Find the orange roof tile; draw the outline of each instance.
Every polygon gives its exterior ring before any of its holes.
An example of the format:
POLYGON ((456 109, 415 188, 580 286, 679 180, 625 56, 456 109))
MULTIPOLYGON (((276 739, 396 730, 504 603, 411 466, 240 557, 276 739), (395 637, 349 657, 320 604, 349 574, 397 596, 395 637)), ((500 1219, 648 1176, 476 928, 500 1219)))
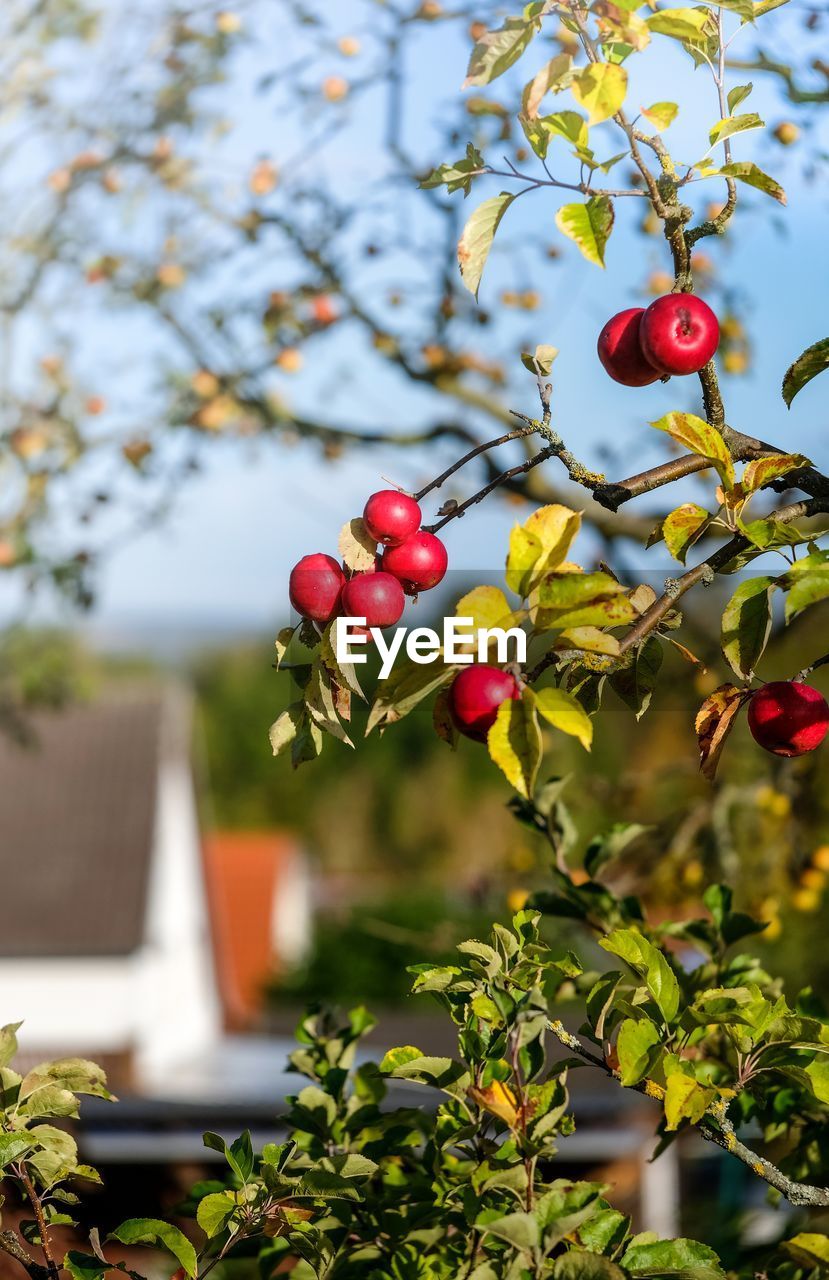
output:
POLYGON ((279 963, 273 931, 273 907, 280 881, 300 853, 291 837, 277 832, 218 832, 205 836, 203 847, 217 971, 227 1027, 234 1030, 249 1028, 258 1021, 262 1011, 265 985, 279 963))

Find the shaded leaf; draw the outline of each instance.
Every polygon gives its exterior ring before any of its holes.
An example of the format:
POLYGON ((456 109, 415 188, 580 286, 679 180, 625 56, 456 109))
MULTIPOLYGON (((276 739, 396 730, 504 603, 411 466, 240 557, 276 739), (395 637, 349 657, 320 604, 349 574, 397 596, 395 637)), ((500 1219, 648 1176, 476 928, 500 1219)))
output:
POLYGON ((810 346, 797 358, 787 371, 783 380, 782 393, 786 405, 790 407, 793 400, 802 388, 816 376, 829 367, 829 339, 824 339, 810 346))
POLYGON ((776 585, 774 579, 767 577, 749 578, 739 585, 725 608, 722 618, 722 652, 729 665, 739 677, 746 679, 751 677, 766 647, 772 624, 772 594, 776 585))
POLYGON ((736 716, 749 694, 731 684, 723 684, 704 700, 695 719, 695 727, 698 737, 700 757, 700 768, 704 776, 710 780, 714 778, 724 744, 735 722, 736 716))

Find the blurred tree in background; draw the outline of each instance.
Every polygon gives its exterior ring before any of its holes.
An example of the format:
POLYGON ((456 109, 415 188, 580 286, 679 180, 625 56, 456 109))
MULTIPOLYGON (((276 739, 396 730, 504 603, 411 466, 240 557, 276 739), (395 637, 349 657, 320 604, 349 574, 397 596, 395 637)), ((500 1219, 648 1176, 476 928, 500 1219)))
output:
MULTIPOLYGON (((35 588, 46 581, 82 605, 91 604, 99 558, 163 514, 215 438, 314 440, 325 458, 375 442, 432 443, 432 457, 509 427, 523 373, 515 356, 535 330, 561 267, 544 225, 499 249, 508 279, 496 311, 477 308, 457 277, 455 252, 465 210, 439 191, 417 192, 417 182, 462 140, 497 141, 520 168, 525 148, 495 90, 465 98, 432 83, 429 70, 451 42, 468 46, 476 23, 495 24, 496 4, 357 1, 341 6, 242 4, 109 3, 100 10, 82 0, 9 0, 0 15, 0 189, 5 215, 0 232, 0 456, 4 478, 0 517, 0 566, 35 588), (357 147, 364 158, 358 182, 345 159, 357 147)), ((244 827, 299 822, 324 868, 353 867, 381 898, 387 881, 460 885, 468 902, 484 889, 504 902, 544 874, 533 833, 517 837, 499 787, 467 749, 451 771, 417 715, 344 767, 340 748, 329 751, 311 778, 293 777, 261 747, 273 709, 273 676, 259 650, 204 661, 198 675, 216 822, 244 827)), ((650 734, 632 745, 621 703, 585 777, 576 749, 561 747, 560 774, 580 769, 572 808, 577 830, 626 816, 655 824, 621 864, 633 884, 647 868, 650 894, 679 904, 709 878, 741 876, 744 898, 785 935, 788 962, 797 967, 825 921, 821 785, 804 786, 820 759, 802 761, 782 782, 773 763, 759 783, 744 769, 738 740, 714 792, 697 779, 692 739, 678 737, 673 712, 686 695, 680 683, 660 697, 650 734), (786 910, 798 911, 798 929, 784 929, 786 910)), ((820 31, 826 15, 805 5, 774 24, 779 47, 763 50, 750 35, 738 66, 774 81, 781 93, 781 121, 769 144, 816 181, 825 173, 821 107, 829 98, 827 67, 804 52, 803 28, 820 31)), ((72 696, 71 658, 54 663, 51 638, 34 650, 16 635, 3 644, 0 719, 15 726, 29 704, 72 696)), ((740 375, 751 359, 747 296, 719 283, 716 255, 728 251, 728 237, 697 265, 724 321, 723 370, 740 375)), ((538 503, 567 495, 541 468, 511 486, 538 503)), ((656 517, 626 514, 613 520, 613 534, 641 544, 656 517)), ((642 295, 668 288, 642 254, 642 295)), ((588 500, 585 513, 603 538, 612 535, 607 513, 588 500)), ((798 627, 781 643, 797 645, 798 627)))
MULTIPOLYGON (((9 0, 1 13, 0 188, 5 215, 0 233, 0 455, 5 481, 0 509, 0 565, 35 585, 46 580, 84 606, 92 601, 97 560, 165 511, 211 438, 273 436, 285 443, 312 438, 329 457, 354 444, 475 440, 511 419, 517 353, 535 327, 559 267, 548 235, 541 226, 501 249, 509 281, 494 312, 477 308, 457 277, 455 252, 465 210, 439 191, 418 192, 417 183, 460 138, 498 143, 519 167, 527 151, 496 91, 459 98, 429 74, 447 50, 466 48, 480 24, 495 21, 496 4, 353 1, 337 7, 247 0, 234 7, 152 0, 135 7, 115 0, 99 8, 83 0, 9 0), (406 407, 388 421, 388 405, 406 407)), ((754 51, 740 65, 775 78, 801 123, 782 120, 771 146, 793 147, 794 162, 816 178, 824 167, 818 110, 829 94, 825 64, 805 65, 797 36, 825 21, 819 8, 809 6, 775 26, 780 48, 754 51)), ((743 373, 751 355, 743 295, 720 294, 724 369, 743 373)), ((558 497, 562 487, 537 471, 511 486, 537 501, 558 497)), ((652 524, 647 516, 623 516, 613 521, 613 536, 644 540, 652 524)), ((699 254, 696 269, 715 296, 720 289, 714 259, 699 254)), ((664 291, 643 254, 642 293, 664 291)), ((611 537, 606 511, 589 501, 586 516, 611 537)), ((573 37, 562 27, 553 42, 565 47, 573 37)))

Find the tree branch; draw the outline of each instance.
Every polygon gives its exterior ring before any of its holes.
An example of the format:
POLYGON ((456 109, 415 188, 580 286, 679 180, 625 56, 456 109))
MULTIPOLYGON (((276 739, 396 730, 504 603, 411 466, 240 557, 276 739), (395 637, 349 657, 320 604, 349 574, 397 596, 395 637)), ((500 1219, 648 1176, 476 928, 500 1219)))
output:
MULTIPOLYGON (((714 1143, 752 1170, 754 1174, 779 1191, 794 1206, 829 1207, 829 1188, 799 1183, 789 1178, 769 1161, 755 1152, 739 1140, 722 1104, 717 1104, 695 1127, 704 1140, 714 1143)), ((664 1088, 648 1078, 634 1086, 621 1086, 620 1076, 605 1060, 585 1047, 577 1037, 567 1032, 560 1021, 548 1022, 548 1027, 563 1046, 619 1083, 621 1087, 629 1088, 645 1096, 659 1100, 664 1099, 664 1088)))

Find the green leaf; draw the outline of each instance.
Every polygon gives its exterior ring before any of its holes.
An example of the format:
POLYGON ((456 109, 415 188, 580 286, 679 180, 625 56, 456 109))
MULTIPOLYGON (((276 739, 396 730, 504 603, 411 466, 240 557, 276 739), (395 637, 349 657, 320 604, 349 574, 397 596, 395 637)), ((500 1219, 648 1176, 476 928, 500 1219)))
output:
POLYGON ((687 553, 705 530, 711 519, 710 514, 698 504, 690 502, 682 505, 670 513, 663 522, 661 532, 670 554, 681 563, 685 564, 687 553))
POLYGON ((592 722, 580 703, 570 694, 559 688, 550 687, 532 694, 536 706, 542 717, 556 728, 569 735, 576 737, 585 749, 589 750, 592 742, 593 728, 592 722))
POLYGON ((552 1274, 555 1280, 625 1280, 625 1273, 611 1260, 598 1254, 577 1249, 572 1249, 555 1261, 552 1274))
POLYGON ((16 1023, 7 1024, 0 1029, 0 1069, 5 1068, 11 1063, 18 1051, 18 1043, 16 1034, 23 1022, 16 1023))
POLYGON ((819 1056, 805 1067, 811 1089, 817 1099, 825 1104, 829 1105, 829 1060, 824 1056, 819 1056))
POLYGON ((608 830, 592 838, 585 853, 584 860, 584 868, 593 880, 600 869, 609 862, 622 855, 629 846, 651 829, 647 826, 636 823, 627 823, 621 822, 615 824, 608 830))
POLYGON ((538 630, 563 630, 588 626, 615 626, 632 621, 636 616, 635 608, 625 593, 625 588, 609 574, 602 572, 589 573, 562 572, 547 574, 538 586, 537 609, 534 620, 538 630))
POLYGON ((727 447, 720 433, 711 425, 692 414, 672 412, 649 424, 669 434, 675 441, 699 456, 708 458, 716 469, 725 487, 731 489, 734 483, 734 465, 727 447))
POLYGON ((829 339, 823 339, 807 348, 789 368, 783 380, 782 393, 786 405, 790 408, 793 400, 800 390, 816 376, 829 368, 829 339))
POLYGON ((421 189, 430 189, 445 185, 449 194, 462 189, 465 196, 470 193, 472 182, 486 167, 483 155, 473 144, 468 143, 465 157, 452 164, 445 163, 435 169, 419 183, 421 189))
POLYGON ((751 677, 765 649, 770 634, 772 622, 772 594, 776 585, 775 580, 769 577, 749 578, 737 587, 725 609, 722 618, 722 653, 736 675, 746 679, 751 677))
POLYGON ((524 367, 537 376, 547 377, 551 374, 552 365, 559 353, 557 348, 550 345, 538 345, 533 353, 526 352, 521 354, 521 360, 524 367))
POLYGON ((389 1049, 379 1065, 379 1071, 383 1074, 393 1075, 398 1067, 404 1066, 408 1063, 424 1057, 422 1051, 412 1046, 403 1046, 389 1049))
POLYGON ((505 1241, 523 1252, 530 1252, 538 1247, 540 1238, 538 1222, 532 1214, 519 1212, 507 1215, 490 1222, 480 1223, 480 1230, 505 1241))
POLYGON ((196 1252, 193 1246, 178 1228, 160 1220, 149 1218, 128 1219, 110 1234, 108 1238, 128 1245, 141 1244, 165 1248, 175 1257, 188 1276, 195 1277, 198 1267, 196 1252))
POLYGON ((543 5, 528 5, 525 10, 525 15, 508 17, 498 31, 488 31, 474 44, 463 88, 486 85, 509 69, 522 55, 540 28, 538 13, 543 5))
POLYGON ((749 113, 737 116, 730 116, 720 120, 712 128, 709 133, 709 141, 713 146, 738 133, 763 127, 764 123, 757 113, 749 113))
POLYGON ((652 33, 662 34, 681 41, 698 41, 710 27, 710 17, 706 9, 670 8, 656 13, 645 20, 652 33))
POLYGON ((535 698, 531 690, 526 689, 520 700, 509 699, 501 704, 495 721, 488 733, 487 742, 490 758, 497 764, 513 787, 528 800, 533 791, 541 758, 541 737, 535 705, 535 698))
POLYGON ((209 1238, 216 1236, 223 1230, 236 1207, 235 1197, 231 1191, 208 1194, 198 1204, 196 1215, 198 1224, 209 1238))
POLYGON ((783 205, 787 204, 787 198, 784 190, 777 181, 762 171, 754 162, 746 161, 728 163, 717 171, 720 176, 731 177, 765 193, 769 195, 783 205))
POLYGON ((727 102, 729 111, 732 115, 736 109, 742 102, 746 100, 753 90, 753 82, 745 85, 733 87, 728 93, 727 98, 727 102))
POLYGON ((607 62, 594 62, 575 75, 571 88, 576 101, 588 111, 588 124, 596 124, 606 120, 615 115, 623 104, 627 91, 627 72, 621 65, 607 62))
POLYGON ((685 1280, 726 1280, 725 1274, 720 1266, 718 1257, 712 1249, 700 1243, 685 1239, 652 1243, 632 1244, 621 1258, 621 1265, 635 1276, 660 1278, 677 1276, 685 1280))
POLYGON ((623 1085, 630 1086, 639 1083, 651 1070, 654 1049, 662 1043, 659 1029, 648 1019, 636 1020, 628 1018, 620 1024, 616 1047, 619 1063, 620 1077, 623 1085))
POLYGON ((424 699, 451 681, 457 672, 457 666, 439 661, 426 664, 402 663, 394 668, 388 678, 379 684, 376 696, 369 713, 366 729, 366 736, 376 727, 383 729, 407 715, 424 699))
POLYGON ((483 272, 496 232, 505 213, 515 197, 506 191, 490 198, 478 207, 467 222, 458 245, 458 260, 462 278, 467 288, 477 297, 483 272))
POLYGON ((647 108, 642 108, 642 113, 658 130, 663 131, 669 127, 678 115, 679 107, 674 102, 656 102, 647 108))
POLYGON ((796 570, 788 572, 783 580, 783 585, 788 587, 785 606, 785 618, 787 623, 807 608, 829 597, 829 565, 813 561, 811 556, 806 559, 798 562, 796 570))
POLYGON ((652 997, 668 1023, 674 1021, 679 1008, 680 992, 676 976, 661 951, 634 929, 617 929, 605 938, 600 939, 599 944, 602 948, 620 957, 642 976, 652 997))
POLYGON ((612 673, 610 680, 611 686, 624 703, 633 710, 638 721, 648 709, 663 661, 663 653, 662 644, 656 636, 651 635, 635 649, 629 666, 612 673))
POLYGON ((4 1168, 16 1160, 23 1154, 31 1149, 34 1145, 33 1140, 28 1133, 16 1132, 0 1133, 0 1169, 4 1168))
POLYGON ((296 738, 305 716, 304 703, 297 701, 283 711, 269 729, 269 739, 274 757, 280 755, 296 738))
POLYGON ((586 259, 596 265, 604 267, 606 246, 613 227, 614 219, 614 212, 611 200, 605 196, 594 196, 585 203, 574 203, 565 205, 558 210, 555 221, 558 228, 576 244, 586 259))

